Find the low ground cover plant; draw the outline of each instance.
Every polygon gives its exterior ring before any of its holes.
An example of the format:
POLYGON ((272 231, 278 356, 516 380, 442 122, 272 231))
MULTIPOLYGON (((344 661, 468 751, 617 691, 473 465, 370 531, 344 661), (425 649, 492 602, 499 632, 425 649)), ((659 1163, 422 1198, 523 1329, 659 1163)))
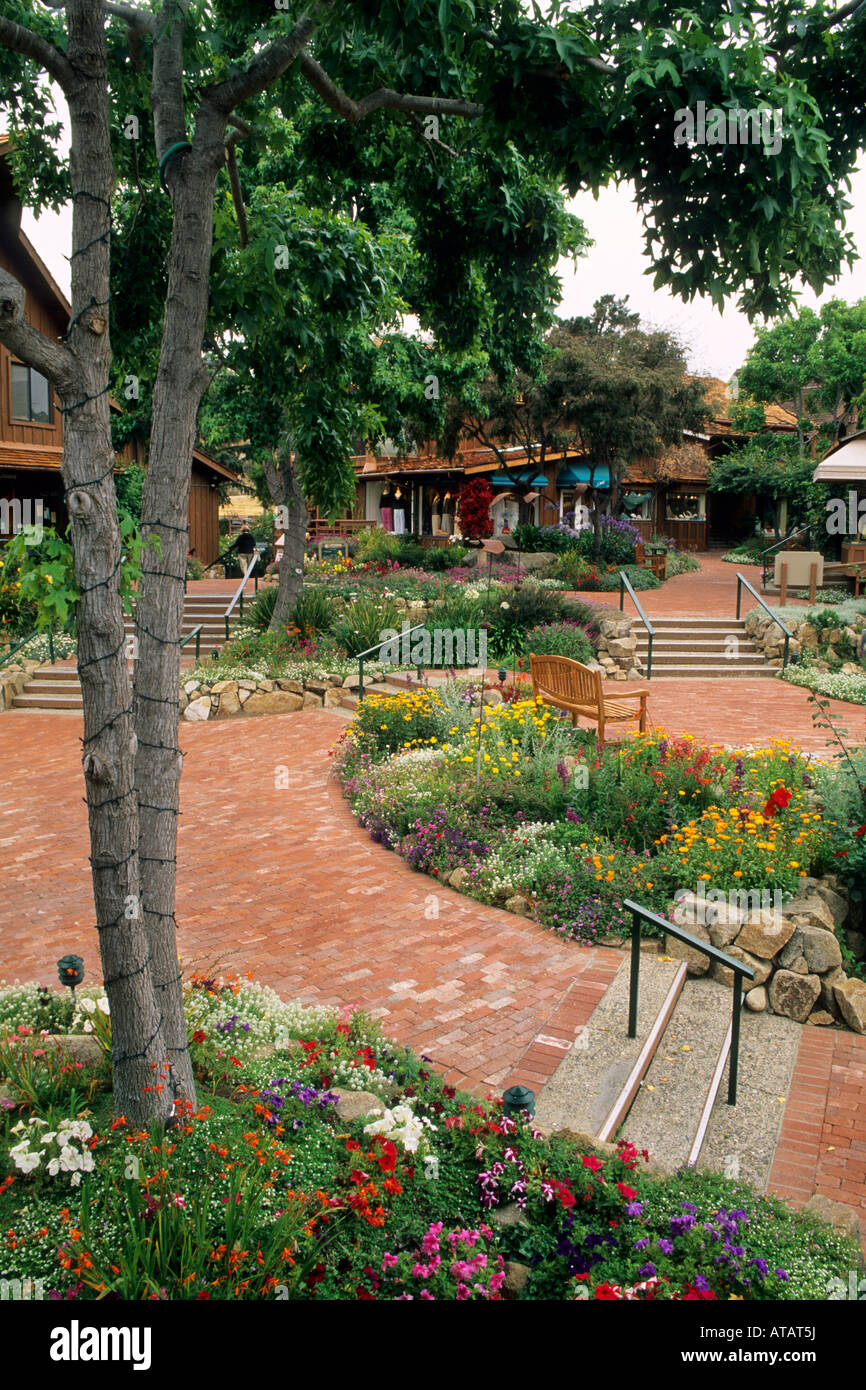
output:
POLYGON ((84 994, 92 1008, 76 1008, 36 986, 0 987, 0 1076, 5 1087, 0 1120, 0 1209, 5 1277, 54 1300, 206 1300, 499 1301, 506 1292, 507 1261, 520 1261, 529 1271, 519 1299, 791 1300, 828 1298, 856 1265, 856 1251, 846 1236, 716 1173, 650 1176, 647 1157, 625 1141, 598 1154, 564 1135, 544 1136, 527 1112, 510 1117, 497 1096, 480 1100, 450 1087, 426 1058, 394 1043, 362 1012, 302 1008, 251 980, 211 972, 184 981, 185 1010, 199 1093, 197 1106, 181 1105, 171 1129, 137 1132, 112 1112, 108 1060, 63 1070, 50 1039, 32 1026, 49 1020, 80 1030, 99 1013, 100 990, 84 994), (341 1119, 339 1097, 348 1090, 377 1096, 379 1112, 341 1119), (31 1087, 17 1078, 22 1050, 42 1080, 31 1087), (503 1207, 522 1218, 502 1223, 503 1207))

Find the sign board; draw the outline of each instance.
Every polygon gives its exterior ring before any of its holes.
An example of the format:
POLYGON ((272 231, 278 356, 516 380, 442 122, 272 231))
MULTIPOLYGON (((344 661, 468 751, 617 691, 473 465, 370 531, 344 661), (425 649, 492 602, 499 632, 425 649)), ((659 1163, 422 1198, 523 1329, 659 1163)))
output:
POLYGON ((319 560, 332 559, 348 556, 348 542, 345 540, 331 540, 318 542, 318 556, 319 560))

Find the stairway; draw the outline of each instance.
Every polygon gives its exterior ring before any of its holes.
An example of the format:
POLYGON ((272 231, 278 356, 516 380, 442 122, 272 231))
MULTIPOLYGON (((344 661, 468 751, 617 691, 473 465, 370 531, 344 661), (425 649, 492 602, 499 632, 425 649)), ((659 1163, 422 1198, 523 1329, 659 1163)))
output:
MULTIPOLYGON (((364 695, 396 696, 406 691, 420 688, 417 677, 404 674, 389 674, 382 677, 365 677, 364 695)), ((356 710, 360 704, 357 690, 344 690, 340 704, 347 709, 356 710)), ((433 688, 447 684, 447 676, 439 676, 426 673, 424 687, 433 688)))
POLYGON ((615 1141, 620 1136, 649 1153, 659 1169, 671 1173, 684 1166, 710 1167, 766 1189, 781 1120, 781 1100, 787 1092, 798 1052, 801 1025, 773 1014, 742 1011, 738 1097, 736 1106, 727 1105, 728 1045, 732 998, 731 988, 707 977, 685 980, 684 963, 641 951, 637 1038, 627 1038, 629 959, 624 960, 616 978, 539 1096, 536 1114, 542 1125, 593 1135, 598 1143, 615 1141))
MULTIPOLYGON (((60 662, 38 668, 20 695, 13 697, 12 704, 14 708, 82 711, 83 706, 80 686, 74 658, 66 662, 60 662)), ((182 622, 182 636, 187 637, 197 626, 202 625, 200 637, 200 654, 202 661, 226 642, 224 614, 229 601, 225 594, 199 595, 186 594, 182 622)), ((181 670, 190 670, 195 664, 195 638, 180 651, 181 670)), ((130 639, 134 634, 134 621, 128 617, 125 621, 125 631, 130 639)), ((237 609, 229 619, 229 631, 233 630, 238 621, 237 609)))
MULTIPOLYGON (((652 680, 672 678, 740 679, 775 678, 779 668, 770 665, 746 632, 744 620, 719 618, 679 617, 649 617, 654 630, 652 661, 652 680)), ((645 671, 648 657, 648 634, 640 620, 635 620, 632 630, 638 641, 637 654, 645 671)))

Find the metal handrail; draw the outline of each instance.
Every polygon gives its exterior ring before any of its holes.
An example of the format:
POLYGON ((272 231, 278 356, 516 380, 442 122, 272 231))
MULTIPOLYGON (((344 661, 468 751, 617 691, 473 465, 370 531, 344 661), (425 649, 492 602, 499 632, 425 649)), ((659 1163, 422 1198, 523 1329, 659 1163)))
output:
POLYGON ((773 610, 754 589, 746 578, 737 572, 738 586, 737 590, 736 619, 740 620, 741 608, 741 595, 743 586, 748 589, 751 594, 781 628, 785 636, 783 661, 782 670, 785 670, 789 659, 789 641, 794 636, 792 632, 773 610))
POLYGON ((620 610, 624 612, 624 597, 626 588, 648 633, 648 649, 646 678, 651 680, 654 630, 645 614, 628 577, 624 571, 620 570, 620 610))
MULTIPOLYGON (((259 559, 258 552, 252 556, 250 564, 242 578, 238 589, 224 615, 226 642, 230 638, 229 621, 236 604, 240 601, 239 615, 241 622, 243 618, 243 598, 245 585, 259 559)), ((257 577, 256 579, 256 592, 257 590, 257 577)))
MULTIPOLYGON (((381 652, 382 648, 395 639, 383 639, 382 641, 359 655, 357 659, 359 663, 359 678, 358 697, 359 703, 364 698, 363 669, 365 659, 375 652, 381 652)), ((427 627, 427 622, 418 624, 399 635, 401 639, 427 627)), ((422 669, 418 666, 419 681, 422 669)))
POLYGON ((759 552, 759 556, 762 566, 762 587, 766 587, 767 577, 767 565, 766 556, 773 551, 784 545, 792 539, 800 535, 807 534, 811 534, 813 527, 810 525, 790 533, 779 541, 759 552))
POLYGON ((196 662, 199 662, 200 652, 200 635, 204 626, 200 624, 191 631, 179 644, 181 650, 188 642, 195 638, 195 652, 196 662))
POLYGON ((728 1096, 728 1105, 736 1105, 738 1073, 740 1026, 743 994, 741 986, 744 978, 754 979, 754 969, 633 901, 625 897, 622 905, 632 913, 631 959, 628 1038, 636 1038, 640 956, 640 923, 644 921, 659 928, 720 964, 732 970, 734 975, 732 997, 731 1038, 728 1096))
POLYGON ((32 640, 40 634, 35 630, 15 645, 4 655, 0 659, 0 668, 12 658, 15 653, 25 646, 32 640))

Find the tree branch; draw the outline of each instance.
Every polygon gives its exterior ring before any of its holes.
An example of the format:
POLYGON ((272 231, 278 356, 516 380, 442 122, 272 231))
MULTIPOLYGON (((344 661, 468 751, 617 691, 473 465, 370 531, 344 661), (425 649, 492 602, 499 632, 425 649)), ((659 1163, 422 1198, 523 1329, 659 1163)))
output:
POLYGON ((849 0, 851 1, 821 20, 808 25, 802 34, 790 34, 770 45, 770 52, 782 53, 796 47, 805 37, 814 36, 827 30, 840 23, 866 6, 866 0, 849 0))
POLYGON ((243 198, 235 150, 231 144, 226 145, 226 157, 230 188, 238 225, 240 248, 245 248, 249 243, 248 223, 243 198))
POLYGON ((381 88, 356 102, 338 87, 320 65, 307 54, 303 52, 299 64, 301 72, 329 107, 351 124, 356 125, 374 110, 386 108, 424 114, 445 115, 480 116, 484 109, 483 105, 462 100, 401 94, 388 88, 381 88))
POLYGON ((311 15, 305 13, 299 19, 288 36, 277 39, 253 60, 245 71, 230 79, 209 88, 204 100, 225 118, 240 104, 263 91, 285 72, 295 60, 313 34, 315 23, 311 15))
POLYGON ((80 376, 77 357, 69 347, 53 341, 30 324, 26 316, 26 291, 19 282, 0 266, 0 340, 12 353, 44 376, 63 393, 68 393, 80 376))
POLYGON ((154 132, 157 157, 161 160, 171 145, 184 141, 186 137, 183 88, 184 76, 183 46, 185 25, 183 13, 176 14, 170 0, 164 0, 161 17, 162 34, 153 47, 153 71, 151 101, 154 118, 154 132))
POLYGON ((132 6, 126 4, 108 3, 108 0, 103 0, 103 8, 107 14, 123 19, 129 28, 139 32, 155 34, 158 28, 158 17, 152 13, 139 10, 132 6))
POLYGON ((41 66, 58 84, 66 94, 76 79, 72 68, 64 53, 39 35, 28 29, 10 20, 0 17, 0 44, 31 59, 41 66))

